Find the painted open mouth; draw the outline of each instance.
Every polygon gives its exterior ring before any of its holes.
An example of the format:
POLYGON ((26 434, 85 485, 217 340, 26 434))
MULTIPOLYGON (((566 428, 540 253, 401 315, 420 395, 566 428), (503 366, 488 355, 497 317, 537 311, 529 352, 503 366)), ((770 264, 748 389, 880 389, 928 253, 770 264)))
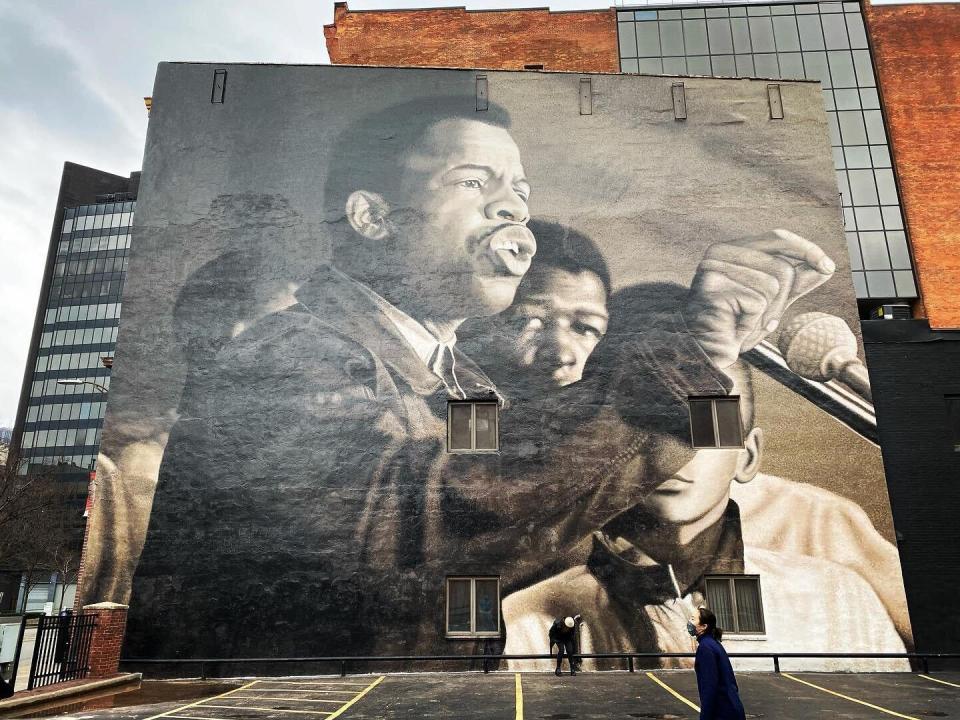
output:
POLYGON ((487 243, 487 251, 486 255, 490 260, 496 274, 520 277, 526 273, 530 266, 532 258, 536 251, 536 242, 532 234, 525 226, 510 224, 495 229, 486 237, 487 243))

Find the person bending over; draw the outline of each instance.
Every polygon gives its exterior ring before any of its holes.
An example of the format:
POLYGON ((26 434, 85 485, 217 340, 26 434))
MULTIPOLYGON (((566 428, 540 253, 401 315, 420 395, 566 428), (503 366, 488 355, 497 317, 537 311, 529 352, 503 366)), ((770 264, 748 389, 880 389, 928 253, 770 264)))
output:
POLYGON ((550 627, 548 635, 551 649, 556 645, 557 649, 557 659, 555 673, 559 677, 562 673, 562 663, 565 653, 567 657, 571 675, 576 675, 578 667, 578 633, 579 627, 582 621, 579 615, 555 619, 550 627))

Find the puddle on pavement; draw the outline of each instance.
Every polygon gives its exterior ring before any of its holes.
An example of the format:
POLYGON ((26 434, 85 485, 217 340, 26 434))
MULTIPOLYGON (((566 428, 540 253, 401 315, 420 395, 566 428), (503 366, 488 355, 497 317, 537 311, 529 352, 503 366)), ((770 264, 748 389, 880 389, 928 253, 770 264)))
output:
POLYGON ((81 698, 72 698, 70 703, 54 702, 32 706, 21 714, 11 714, 4 717, 19 718, 46 718, 79 713, 87 711, 182 701, 190 701, 219 694, 238 687, 236 683, 196 681, 192 682, 176 681, 144 681, 138 686, 111 688, 85 695, 81 698))

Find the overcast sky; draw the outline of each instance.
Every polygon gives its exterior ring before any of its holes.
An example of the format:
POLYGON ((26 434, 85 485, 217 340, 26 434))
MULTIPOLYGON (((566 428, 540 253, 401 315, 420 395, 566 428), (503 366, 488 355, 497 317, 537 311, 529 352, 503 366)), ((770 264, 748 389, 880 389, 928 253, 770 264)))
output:
MULTIPOLYGON (((63 163, 68 160, 122 175, 140 169, 147 119, 142 97, 150 95, 157 62, 170 60, 328 63, 321 26, 332 21, 333 0, 167 0, 163 2, 106 0, 0 0, 0 161, 0 428, 14 423, 63 163)), ((470 8, 544 6, 545 1, 475 0, 464 3, 423 0, 351 1, 351 9, 465 5, 470 8)), ((554 10, 609 6, 613 2, 584 0, 555 0, 549 3, 554 10)))

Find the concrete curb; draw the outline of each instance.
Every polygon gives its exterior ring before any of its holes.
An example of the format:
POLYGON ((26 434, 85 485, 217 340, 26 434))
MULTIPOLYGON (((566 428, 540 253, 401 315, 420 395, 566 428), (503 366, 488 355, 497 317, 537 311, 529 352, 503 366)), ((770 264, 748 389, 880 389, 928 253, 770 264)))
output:
POLYGON ((85 695, 95 690, 141 682, 142 673, 127 673, 118 676, 86 682, 61 688, 54 687, 48 692, 32 692, 17 698, 18 693, 11 698, 0 701, 0 717, 10 711, 66 698, 70 698, 85 695))

